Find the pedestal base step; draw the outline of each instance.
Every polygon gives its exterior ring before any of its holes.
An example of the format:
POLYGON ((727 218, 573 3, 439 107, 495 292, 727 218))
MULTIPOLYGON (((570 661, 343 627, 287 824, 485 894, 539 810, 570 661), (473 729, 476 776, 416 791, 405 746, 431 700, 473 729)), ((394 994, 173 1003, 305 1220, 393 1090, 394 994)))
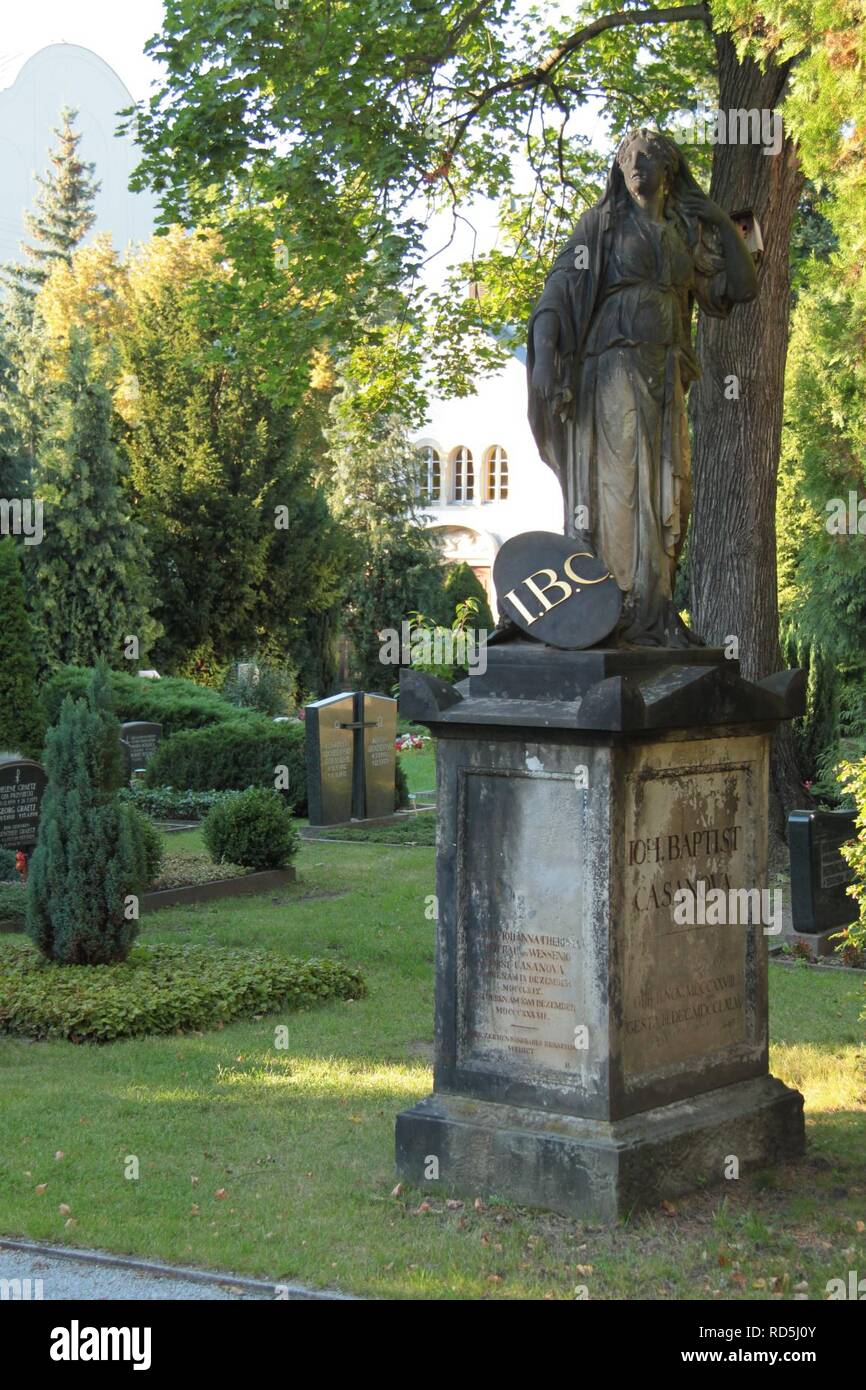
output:
POLYGON ((805 1145, 802 1095, 770 1076, 738 1083, 610 1123, 477 1100, 455 1094, 435 1093, 396 1117, 396 1156, 398 1173, 407 1182, 435 1191, 492 1196, 585 1219, 614 1221, 641 1205, 650 1205, 768 1164, 803 1153, 805 1145))

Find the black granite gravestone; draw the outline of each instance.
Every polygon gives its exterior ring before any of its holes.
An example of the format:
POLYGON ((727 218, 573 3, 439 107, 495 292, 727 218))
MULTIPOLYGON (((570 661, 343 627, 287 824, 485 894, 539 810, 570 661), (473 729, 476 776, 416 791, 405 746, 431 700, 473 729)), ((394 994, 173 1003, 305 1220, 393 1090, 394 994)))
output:
POLYGON ((845 890, 854 878, 854 871, 840 853, 840 846, 856 837, 856 813, 852 811, 823 811, 795 810, 788 818, 791 883, 792 924, 794 932, 812 935, 839 930, 858 918, 858 906, 845 890))
POLYGON ((574 649, 588 648, 608 637, 618 622, 622 605, 622 594, 607 568, 580 539, 536 530, 513 537, 502 546, 495 560, 493 574, 501 611, 519 628, 531 637, 555 648, 574 649))
POLYGON ((305 717, 307 744, 308 810, 310 825, 338 824, 345 821, 390 815, 394 812, 397 702, 389 697, 363 692, 347 692, 307 705, 305 717))
POLYGON ((0 847, 13 850, 23 850, 36 844, 41 803, 47 780, 46 773, 39 763, 12 753, 0 755, 0 847))
POLYGON ((129 744, 133 771, 143 771, 152 757, 162 737, 162 724, 142 721, 132 721, 121 724, 121 739, 129 744))
POLYGON ((367 818, 383 817, 392 814, 395 808, 397 701, 381 695, 364 693, 357 696, 363 759, 362 774, 363 816, 367 818))
POLYGON ((308 704, 305 709, 306 751, 308 798, 308 816, 310 825, 325 825, 348 821, 353 813, 354 765, 354 724, 355 697, 353 693, 345 692, 308 704))

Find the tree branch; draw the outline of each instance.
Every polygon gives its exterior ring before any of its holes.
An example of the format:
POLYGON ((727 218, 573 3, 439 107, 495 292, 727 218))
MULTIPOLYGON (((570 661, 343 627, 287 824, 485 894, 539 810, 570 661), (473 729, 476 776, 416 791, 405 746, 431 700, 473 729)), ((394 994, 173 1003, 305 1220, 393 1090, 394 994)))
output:
POLYGON ((549 53, 547 57, 533 69, 494 84, 484 90, 461 119, 454 145, 455 149, 471 120, 496 96, 511 91, 517 91, 548 84, 553 71, 558 64, 603 32, 632 25, 640 27, 688 21, 700 21, 711 27, 711 17, 706 4, 699 3, 661 8, 624 10, 602 16, 576 31, 549 53))

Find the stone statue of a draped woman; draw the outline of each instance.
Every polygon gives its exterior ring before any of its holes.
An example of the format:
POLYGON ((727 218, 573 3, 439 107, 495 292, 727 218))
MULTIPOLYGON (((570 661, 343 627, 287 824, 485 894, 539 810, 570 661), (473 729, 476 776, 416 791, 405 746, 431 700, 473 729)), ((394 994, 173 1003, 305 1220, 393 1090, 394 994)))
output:
POLYGON ((566 534, 580 538, 600 556, 624 593, 622 618, 614 639, 625 644, 682 647, 701 641, 680 620, 672 600, 676 562, 685 537, 690 503, 690 455, 685 392, 699 373, 692 345, 691 321, 694 300, 706 314, 726 318, 733 306, 757 296, 757 280, 752 257, 736 225, 699 187, 676 145, 660 133, 642 128, 628 133, 617 152, 602 199, 584 213, 549 273, 528 329, 529 419, 541 455, 558 476, 564 497, 566 534))

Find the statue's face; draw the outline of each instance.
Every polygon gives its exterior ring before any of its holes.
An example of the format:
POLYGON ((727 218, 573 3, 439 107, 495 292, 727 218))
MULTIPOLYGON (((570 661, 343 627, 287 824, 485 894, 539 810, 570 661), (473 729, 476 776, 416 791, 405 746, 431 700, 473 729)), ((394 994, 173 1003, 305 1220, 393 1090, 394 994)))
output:
POLYGON ((667 162, 663 152, 649 142, 642 136, 632 142, 620 158, 619 163, 626 186, 631 196, 640 201, 653 197, 663 186, 667 179, 667 162))

